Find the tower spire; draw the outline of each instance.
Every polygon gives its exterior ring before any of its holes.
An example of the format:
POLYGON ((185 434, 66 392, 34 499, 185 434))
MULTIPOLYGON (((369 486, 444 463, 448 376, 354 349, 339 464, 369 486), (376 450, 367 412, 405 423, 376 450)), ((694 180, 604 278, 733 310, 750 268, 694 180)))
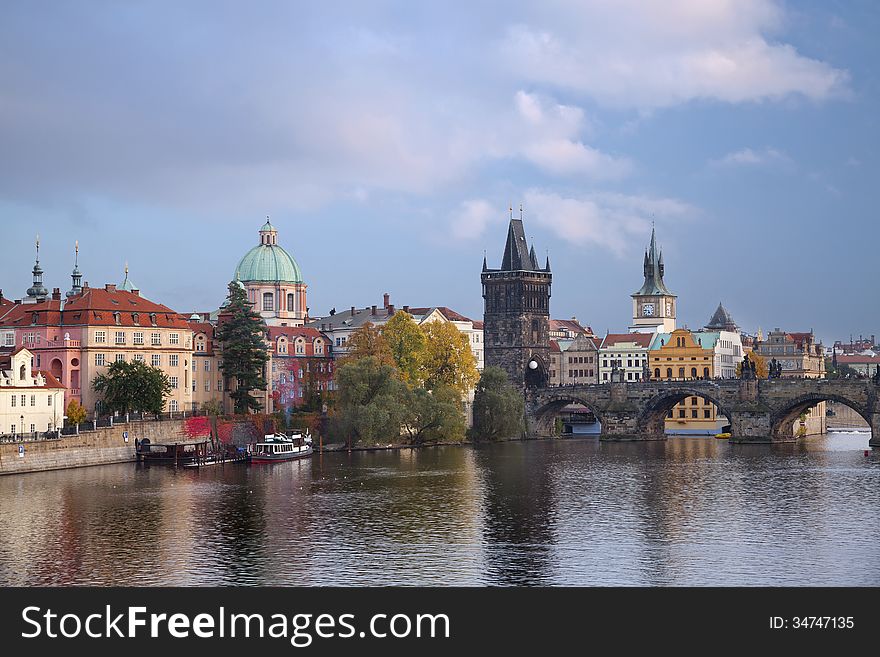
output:
POLYGON ((33 282, 32 287, 27 290, 27 296, 34 302, 40 302, 45 300, 48 296, 48 290, 43 286, 42 279, 43 270, 40 265, 39 255, 40 240, 37 234, 35 243, 36 247, 36 258, 34 267, 32 271, 33 277, 33 282))
POLYGON ((66 297, 70 298, 81 293, 82 289, 82 275, 78 267, 78 239, 75 242, 75 263, 71 274, 72 286, 70 290, 66 293, 66 297))

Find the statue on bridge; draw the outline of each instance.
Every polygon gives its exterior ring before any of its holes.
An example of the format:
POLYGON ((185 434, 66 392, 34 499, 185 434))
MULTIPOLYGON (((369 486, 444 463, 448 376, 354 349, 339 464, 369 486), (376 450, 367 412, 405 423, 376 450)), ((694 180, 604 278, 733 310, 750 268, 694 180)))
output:
POLYGON ((874 375, 873 375, 872 379, 874 384, 876 385, 880 385, 880 365, 878 365, 874 375))
POLYGON ((651 380, 651 370, 647 360, 644 360, 643 365, 642 380, 647 382, 651 380))
POLYGON ((782 363, 773 358, 770 363, 768 369, 768 378, 780 378, 782 375, 782 363))
POLYGON ((757 378, 756 365, 755 361, 749 359, 748 354, 745 354, 741 366, 740 378, 743 380, 754 380, 757 378))

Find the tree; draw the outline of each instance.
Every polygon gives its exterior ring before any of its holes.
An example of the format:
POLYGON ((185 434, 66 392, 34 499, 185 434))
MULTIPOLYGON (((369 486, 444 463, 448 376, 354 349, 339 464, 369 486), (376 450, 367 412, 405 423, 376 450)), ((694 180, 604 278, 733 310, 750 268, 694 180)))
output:
POLYGON ((202 409, 206 415, 211 416, 218 416, 222 414, 222 407, 220 402, 216 400, 208 400, 202 404, 202 409))
POLYGON ((389 348, 379 328, 370 322, 366 322, 352 333, 347 342, 347 351, 342 361, 353 361, 369 357, 375 357, 381 364, 393 365, 394 361, 389 348))
POLYGON ((78 425, 85 421, 87 413, 84 407, 75 399, 71 399, 66 408, 66 412, 67 420, 70 425, 78 425))
POLYGON ((336 378, 338 387, 336 409, 333 419, 334 430, 347 438, 349 445, 358 442, 373 444, 383 441, 399 439, 402 424, 407 414, 406 402, 409 389, 397 376, 396 370, 390 365, 381 362, 374 355, 356 360, 348 360, 336 369, 336 378))
POLYGON ((116 361, 110 364, 106 373, 96 376, 92 383, 92 388, 103 396, 104 407, 110 412, 119 412, 125 414, 132 412, 145 412, 158 414, 163 411, 165 400, 171 393, 171 384, 169 378, 158 368, 152 367, 141 361, 116 361))
POLYGON ((261 409, 260 401, 252 396, 253 391, 265 391, 267 386, 264 374, 265 367, 269 357, 264 340, 266 326, 262 319, 254 312, 245 291, 236 281, 229 283, 228 304, 221 316, 217 336, 222 352, 220 368, 226 376, 235 380, 237 384, 236 389, 229 394, 234 401, 234 413, 243 414, 261 409))
POLYGON ((429 392, 422 387, 410 391, 407 406, 408 417, 403 427, 413 445, 420 446, 426 443, 442 440, 464 440, 466 429, 466 421, 462 408, 461 399, 457 391, 443 386, 429 392))
POLYGON ((467 339, 453 324, 444 322, 430 322, 421 327, 427 339, 421 366, 421 373, 425 388, 431 390, 441 387, 448 387, 458 392, 461 397, 465 397, 480 377, 476 367, 476 361, 467 339))
POLYGON ((399 371, 401 379, 412 387, 419 386, 422 382, 421 369, 426 343, 426 335, 408 312, 396 312, 388 321, 383 328, 381 336, 387 344, 395 365, 399 371))
POLYGON ((521 392, 512 386, 508 380, 506 372, 498 367, 491 366, 485 368, 476 387, 473 406, 473 423, 472 434, 475 440, 495 440, 520 434, 524 426, 524 402, 521 392))
POLYGON ((837 359, 827 358, 825 359, 826 371, 826 378, 859 378, 863 376, 859 371, 844 363, 835 362, 837 359))
MULTIPOLYGON (((749 360, 755 362, 757 379, 763 379, 768 377, 768 366, 765 358, 756 352, 752 351, 747 354, 749 360)), ((742 371, 742 361, 736 365, 736 376, 740 378, 742 371)))

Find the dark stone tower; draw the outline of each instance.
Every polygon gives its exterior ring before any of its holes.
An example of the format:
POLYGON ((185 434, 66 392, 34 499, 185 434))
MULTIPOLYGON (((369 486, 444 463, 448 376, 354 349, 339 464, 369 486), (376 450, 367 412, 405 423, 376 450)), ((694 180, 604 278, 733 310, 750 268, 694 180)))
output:
POLYGON ((542 386, 547 384, 549 376, 549 303, 552 277, 548 258, 544 268, 539 267, 533 246, 530 252, 527 245, 522 220, 511 216, 501 269, 488 269, 485 257, 481 276, 484 302, 484 353, 486 366, 496 366, 505 370, 513 384, 519 386, 542 386))

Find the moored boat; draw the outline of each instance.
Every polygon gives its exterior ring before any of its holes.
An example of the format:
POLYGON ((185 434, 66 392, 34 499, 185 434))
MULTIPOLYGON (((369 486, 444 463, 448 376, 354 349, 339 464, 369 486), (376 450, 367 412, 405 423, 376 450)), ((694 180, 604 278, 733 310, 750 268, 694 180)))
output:
POLYGON ((262 441, 248 444, 248 458, 253 463, 270 463, 293 460, 310 456, 313 452, 311 437, 307 430, 306 433, 295 432, 289 436, 281 433, 267 434, 262 441))

